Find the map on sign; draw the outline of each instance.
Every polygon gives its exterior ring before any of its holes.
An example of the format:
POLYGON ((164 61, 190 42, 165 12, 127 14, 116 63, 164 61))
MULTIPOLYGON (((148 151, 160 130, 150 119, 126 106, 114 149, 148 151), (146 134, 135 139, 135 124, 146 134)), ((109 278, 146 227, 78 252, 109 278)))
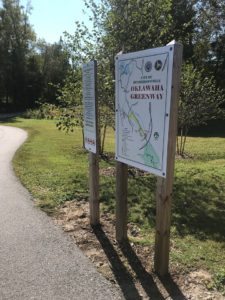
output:
POLYGON ((86 149, 93 153, 96 153, 96 145, 97 135, 96 130, 97 132, 96 123, 96 103, 95 84, 95 80, 96 80, 95 76, 96 62, 94 61, 90 61, 89 63, 83 64, 82 74, 83 90, 83 105, 84 111, 83 109, 84 121, 84 135, 85 149, 86 149))
POLYGON ((116 158, 117 160, 160 176, 165 177, 166 170, 169 118, 171 91, 172 70, 173 56, 173 46, 167 46, 161 48, 151 49, 134 53, 123 54, 116 57, 116 158))

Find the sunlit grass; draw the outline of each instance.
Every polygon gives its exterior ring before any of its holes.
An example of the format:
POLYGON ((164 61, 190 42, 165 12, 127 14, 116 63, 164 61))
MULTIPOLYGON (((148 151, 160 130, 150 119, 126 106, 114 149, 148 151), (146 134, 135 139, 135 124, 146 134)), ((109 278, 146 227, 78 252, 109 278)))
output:
MULTIPOLYGON (((225 138, 207 137, 203 138, 191 137, 187 140, 186 151, 188 155, 186 159, 177 158, 175 168, 175 176, 172 206, 171 260, 171 264, 178 264, 183 268, 203 268, 209 270, 214 274, 222 274, 225 267, 225 138)), ((11 125, 26 129, 29 133, 29 138, 16 155, 14 159, 14 166, 16 173, 42 209, 49 213, 57 212, 57 206, 65 201, 76 199, 88 199, 88 153, 82 149, 81 130, 77 129, 72 133, 66 134, 57 130, 53 121, 41 120, 30 120, 17 118, 11 125)), ((135 176, 130 175, 128 192, 129 198, 129 222, 135 224, 140 227, 143 239, 136 242, 152 245, 154 239, 155 217, 155 185, 156 179, 153 175, 135 176)), ((102 204, 102 213, 107 210, 114 214, 115 202, 115 176, 106 176, 102 175, 100 179, 100 197, 102 204)), ((111 154, 109 162, 101 161, 101 168, 114 167, 114 130, 108 130, 105 145, 105 151, 111 154)))

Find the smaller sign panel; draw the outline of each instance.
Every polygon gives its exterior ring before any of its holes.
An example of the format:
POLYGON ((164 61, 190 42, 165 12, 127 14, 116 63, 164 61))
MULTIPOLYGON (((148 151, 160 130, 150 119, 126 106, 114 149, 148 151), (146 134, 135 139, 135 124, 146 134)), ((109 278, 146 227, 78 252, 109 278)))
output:
POLYGON ((131 53, 118 55, 116 58, 116 159, 122 162, 149 172, 162 177, 166 177, 168 134, 169 128, 172 76, 174 45, 131 53))
POLYGON ((82 71, 83 93, 83 104, 84 126, 84 133, 85 149, 93 153, 96 153, 97 147, 96 148, 97 141, 97 137, 96 114, 96 61, 91 61, 83 65, 82 71))

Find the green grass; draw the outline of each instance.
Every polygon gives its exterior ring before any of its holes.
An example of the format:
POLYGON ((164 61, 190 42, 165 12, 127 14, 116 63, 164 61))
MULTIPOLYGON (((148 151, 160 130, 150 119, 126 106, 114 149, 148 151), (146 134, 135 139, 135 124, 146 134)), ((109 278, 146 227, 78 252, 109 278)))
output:
POLYGON ((87 172, 87 155, 80 147, 81 135, 81 131, 77 130, 72 134, 66 134, 57 130, 53 121, 45 120, 39 120, 17 119, 17 121, 11 125, 26 129, 29 133, 29 138, 20 150, 18 150, 14 159, 14 166, 16 174, 19 176, 22 182, 32 194, 42 209, 49 213, 53 213, 56 206, 65 201, 73 199, 85 199, 88 197, 87 172))
MULTIPOLYGON (((186 150, 190 154, 188 159, 180 159, 176 160, 172 215, 171 252, 171 263, 187 270, 195 268, 202 268, 208 270, 215 276, 215 286, 222 290, 224 286, 225 276, 225 151, 225 138, 209 137, 188 137, 186 150)), ((17 118, 12 122, 6 124, 23 128, 29 132, 29 138, 16 155, 14 159, 14 166, 16 173, 35 198, 42 209, 49 213, 54 213, 59 204, 72 199, 88 199, 88 155, 81 147, 81 131, 77 128, 74 133, 66 134, 57 130, 53 121, 41 120, 30 120, 17 118)), ((155 200, 154 195, 156 178, 151 175, 129 177, 129 222, 135 224, 140 227, 143 238, 135 241, 145 244, 152 245, 154 241, 155 215, 155 200)), ((115 200, 115 176, 101 176, 101 187, 100 196, 102 204, 102 211, 108 211, 114 214, 115 200)), ((114 149, 114 135, 112 131, 108 131, 105 150, 113 155, 114 149)), ((107 162, 101 161, 101 168, 114 167, 114 160, 107 162)))

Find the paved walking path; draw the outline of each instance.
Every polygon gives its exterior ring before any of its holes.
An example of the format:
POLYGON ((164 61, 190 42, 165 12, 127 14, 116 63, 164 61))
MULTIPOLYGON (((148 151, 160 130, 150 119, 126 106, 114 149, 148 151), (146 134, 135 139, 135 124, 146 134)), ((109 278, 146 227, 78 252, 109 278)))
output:
POLYGON ((89 300, 94 299, 98 300, 121 299, 119 292, 113 287, 97 272, 89 261, 76 246, 69 236, 68 236, 59 228, 54 225, 50 218, 36 208, 34 206, 30 195, 17 179, 12 171, 11 160, 18 147, 25 141, 27 136, 26 132, 20 129, 6 126, 0 126, 0 300, 5 300, 9 299, 22 300, 33 299, 56 300, 60 299, 67 300, 74 299, 89 300))

